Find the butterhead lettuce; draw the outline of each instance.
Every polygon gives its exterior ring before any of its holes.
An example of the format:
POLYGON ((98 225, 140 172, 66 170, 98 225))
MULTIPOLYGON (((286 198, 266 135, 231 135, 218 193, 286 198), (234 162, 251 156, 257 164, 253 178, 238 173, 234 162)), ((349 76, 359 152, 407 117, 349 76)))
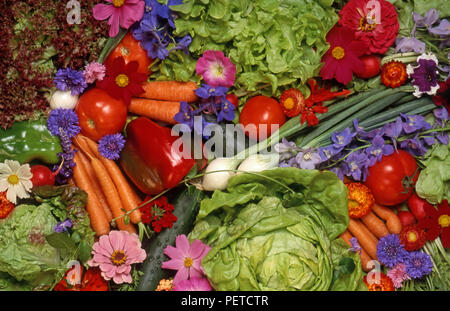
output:
POLYGON ((195 225, 189 236, 190 239, 199 239, 213 247, 204 258, 202 264, 213 287, 218 290, 356 290, 361 285, 362 273, 358 254, 349 252, 348 246, 338 237, 348 226, 347 189, 334 173, 292 168, 277 168, 256 174, 244 173, 232 177, 225 192, 216 190, 211 197, 202 201, 195 225))

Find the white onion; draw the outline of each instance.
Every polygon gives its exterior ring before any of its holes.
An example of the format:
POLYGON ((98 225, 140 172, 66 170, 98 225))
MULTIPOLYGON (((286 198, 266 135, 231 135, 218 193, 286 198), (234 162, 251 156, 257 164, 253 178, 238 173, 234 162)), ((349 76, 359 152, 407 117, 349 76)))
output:
POLYGON ((268 154, 255 154, 251 155, 242 162, 238 167, 238 171, 249 172, 258 172, 266 170, 277 167, 279 163, 279 158, 280 158, 278 153, 272 153, 268 154))
POLYGON ((229 179, 236 174, 232 171, 229 171, 210 173, 209 172, 224 170, 235 170, 237 165, 237 161, 233 158, 217 158, 210 162, 205 171, 205 174, 203 178, 202 185, 203 189, 207 191, 222 190, 226 189, 229 179))
POLYGON ((70 90, 66 91, 56 90, 52 95, 50 101, 50 105, 51 109, 63 108, 68 109, 74 109, 78 101, 78 95, 72 95, 70 90))

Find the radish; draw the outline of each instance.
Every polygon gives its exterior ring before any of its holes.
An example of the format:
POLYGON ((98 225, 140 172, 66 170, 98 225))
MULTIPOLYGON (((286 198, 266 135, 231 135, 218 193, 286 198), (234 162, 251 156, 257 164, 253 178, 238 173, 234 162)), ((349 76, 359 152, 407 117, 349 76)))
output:
POLYGON ((399 218, 402 225, 402 227, 404 227, 410 225, 415 224, 416 220, 413 214, 409 211, 399 211, 397 214, 398 218, 399 218))
POLYGON ((59 173, 59 168, 57 171, 53 172, 46 166, 42 165, 33 165, 31 168, 32 177, 31 180, 33 187, 36 187, 46 185, 54 185, 55 183, 55 178, 58 173, 59 173))
POLYGON ((425 217, 426 217, 425 206, 429 208, 433 208, 433 206, 425 200, 421 198, 415 193, 408 199, 408 205, 409 209, 415 217, 415 218, 419 220, 425 217))

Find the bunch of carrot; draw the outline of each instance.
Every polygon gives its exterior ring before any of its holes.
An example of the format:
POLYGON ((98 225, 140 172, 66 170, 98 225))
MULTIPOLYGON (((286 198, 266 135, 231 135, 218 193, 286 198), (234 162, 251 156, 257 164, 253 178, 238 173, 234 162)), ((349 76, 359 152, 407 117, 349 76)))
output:
POLYGON ((363 271, 367 272, 373 269, 373 266, 369 262, 373 260, 377 260, 377 245, 380 237, 390 234, 399 234, 402 228, 402 226, 399 218, 394 211, 389 208, 379 205, 375 203, 369 213, 359 219, 350 218, 348 229, 340 236, 350 247, 351 245, 350 239, 355 236, 358 241, 361 248, 360 257, 363 271))
POLYGON ((198 98, 195 92, 197 88, 196 83, 192 82, 164 81, 149 81, 142 84, 144 92, 137 97, 131 99, 131 102, 128 108, 129 112, 133 113, 137 115, 149 117, 151 119, 171 124, 175 124, 174 116, 179 112, 181 100, 190 103, 195 102, 198 98))
POLYGON ((111 223, 113 220, 119 230, 124 230, 132 233, 136 233, 136 229, 133 224, 138 224, 141 220, 141 212, 136 208, 142 201, 126 179, 119 167, 115 162, 102 156, 98 150, 97 142, 79 134, 74 139, 74 144, 79 150, 75 154, 74 160, 76 165, 73 173, 73 181, 76 186, 86 191, 88 195, 88 202, 86 208, 90 218, 91 225, 97 236, 108 234, 111 229, 111 223), (128 219, 124 214, 129 212, 128 219))

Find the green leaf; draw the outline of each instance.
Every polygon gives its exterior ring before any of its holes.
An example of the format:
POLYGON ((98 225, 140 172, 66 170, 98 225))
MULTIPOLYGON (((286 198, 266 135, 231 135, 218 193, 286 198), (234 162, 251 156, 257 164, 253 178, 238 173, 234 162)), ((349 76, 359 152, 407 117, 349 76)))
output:
POLYGON ((121 27, 119 29, 119 33, 114 37, 109 37, 103 49, 99 55, 97 62, 102 63, 116 47, 121 41, 126 34, 128 30, 121 27))
POLYGON ((75 251, 76 247, 76 245, 74 241, 73 241, 68 233, 52 233, 54 234, 47 235, 46 238, 47 242, 52 246, 58 249, 63 250, 71 251, 75 251))
POLYGON ((355 263, 353 259, 348 257, 344 257, 339 261, 339 265, 338 267, 340 271, 344 274, 350 274, 354 271, 355 267, 355 263))
POLYGON ((78 247, 79 247, 78 256, 79 256, 79 260, 83 263, 87 262, 89 260, 91 256, 92 246, 88 243, 85 241, 81 241, 78 247))

